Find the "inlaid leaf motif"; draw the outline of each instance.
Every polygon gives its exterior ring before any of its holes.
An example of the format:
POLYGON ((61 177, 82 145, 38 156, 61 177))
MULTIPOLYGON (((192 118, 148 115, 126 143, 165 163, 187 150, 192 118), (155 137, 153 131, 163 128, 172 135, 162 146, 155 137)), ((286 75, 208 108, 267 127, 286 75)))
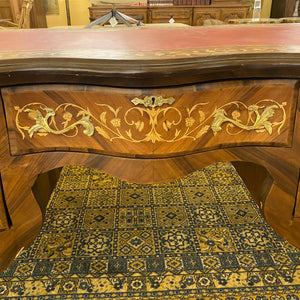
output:
POLYGON ((132 134, 130 129, 126 131, 126 133, 128 136, 128 137, 132 138, 132 134))
POLYGON ((163 122, 163 128, 165 131, 169 131, 172 125, 173 124, 169 121, 167 120, 163 122))
POLYGON ((198 111, 199 115, 199 121, 200 123, 204 121, 206 117, 204 112, 200 110, 198 111))
POLYGON ((106 131, 102 128, 98 126, 95 127, 95 128, 97 132, 105 138, 110 139, 110 137, 106 131))
POLYGON ((210 127, 210 125, 207 125, 205 126, 199 130, 199 131, 196 136, 196 138, 198 138, 207 133, 210 127))
POLYGON ((84 116, 88 114, 89 116, 89 111, 87 110, 88 111, 82 110, 81 110, 77 113, 76 117, 84 116))
POLYGON ((34 120, 38 117, 38 114, 34 111, 30 111, 28 114, 29 119, 34 120))
POLYGON ((264 121, 264 126, 267 131, 271 136, 272 132, 272 123, 268 121, 266 121, 265 123, 264 121))
POLYGON ((177 138, 181 131, 181 130, 176 129, 175 134, 174 140, 176 138, 177 138))
POLYGON ((101 113, 100 116, 100 121, 105 124, 106 124, 106 117, 107 111, 106 113, 105 111, 101 113))
POLYGON ((135 122, 136 128, 140 133, 143 129, 144 127, 144 122, 139 120, 138 122, 137 120, 136 124, 135 122))

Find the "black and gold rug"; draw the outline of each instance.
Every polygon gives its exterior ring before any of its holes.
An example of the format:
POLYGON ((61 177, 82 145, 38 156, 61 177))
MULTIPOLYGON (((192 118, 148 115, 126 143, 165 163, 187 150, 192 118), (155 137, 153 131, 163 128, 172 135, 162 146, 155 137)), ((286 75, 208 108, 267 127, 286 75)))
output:
POLYGON ((219 163, 171 183, 159 185, 144 185, 130 184, 92 169, 77 167, 64 168, 48 208, 45 222, 40 235, 30 247, 23 251, 10 267, 0 275, 0 299, 148 299, 162 299, 267 300, 300 300, 300 251, 283 240, 265 223, 242 181, 231 164, 219 163))

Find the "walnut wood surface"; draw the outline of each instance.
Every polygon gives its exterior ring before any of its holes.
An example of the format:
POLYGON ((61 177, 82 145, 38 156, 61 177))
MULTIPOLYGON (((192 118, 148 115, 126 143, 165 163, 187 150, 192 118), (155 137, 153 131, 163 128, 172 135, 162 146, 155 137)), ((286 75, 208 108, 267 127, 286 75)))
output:
MULTIPOLYGON (((79 165, 96 168, 130 182, 157 183, 176 179, 218 161, 232 161, 237 168, 269 224, 285 239, 300 248, 300 204, 297 196, 299 183, 299 150, 300 144, 299 93, 300 67, 299 38, 285 39, 300 28, 296 26, 276 27, 277 35, 254 51, 253 45, 242 52, 237 50, 238 40, 234 37, 226 42, 226 47, 215 45, 212 56, 212 46, 187 47, 195 40, 186 40, 183 48, 173 50, 144 50, 146 55, 143 59, 137 57, 136 49, 117 52, 119 58, 113 50, 110 57, 99 56, 93 39, 81 49, 71 51, 69 41, 74 47, 74 41, 70 37, 78 37, 75 42, 87 40, 93 36, 83 32, 66 33, 66 40, 52 53, 42 42, 38 44, 29 39, 27 46, 20 50, 16 49, 12 53, 13 39, 6 39, 0 50, 0 81, 3 103, 0 107, 0 165, 3 194, 2 204, 7 207, 8 218, 0 221, 7 222, 10 228, 0 231, 0 270, 4 269, 12 262, 19 250, 32 242, 40 230, 47 201, 35 183, 40 174, 68 165, 79 165), (77 142, 70 142, 62 135, 62 141, 56 137, 47 142, 49 135, 20 139, 20 132, 16 130, 16 110, 29 102, 42 101, 51 107, 67 100, 83 106, 92 102, 91 98, 104 99, 106 104, 127 106, 131 105, 127 95, 136 96, 136 92, 140 96, 157 93, 176 97, 175 107, 183 109, 197 103, 201 97, 217 105, 235 99, 245 100, 247 107, 266 97, 273 99, 280 103, 285 102, 286 119, 281 134, 274 134, 276 130, 270 135, 253 131, 230 139, 223 131, 227 124, 222 124, 222 131, 214 135, 210 132, 200 143, 179 143, 169 147, 162 143, 156 145, 152 143, 136 143, 128 149, 130 143, 121 145, 118 151, 105 139, 91 139, 89 146, 85 146, 86 138, 82 134, 77 142), (231 44, 233 52, 228 52, 231 44)), ((146 42, 142 46, 151 48, 153 39, 146 33, 146 42)), ((268 120, 273 124, 280 120, 275 113, 268 120)), ((239 118, 231 108, 226 116, 239 118)), ((59 41, 60 33, 52 32, 52 38, 59 41)), ((230 37, 235 30, 231 26, 227 33, 230 37)), ((42 30, 40 40, 48 34, 42 30)), ((105 42, 105 35, 100 34, 101 42, 105 42)), ((249 26, 249 33, 258 28, 249 26)), ((263 43, 261 36, 256 42, 263 43)), ((48 39, 48 48, 53 45, 48 39)), ((197 30, 185 34, 197 33, 197 30)), ((165 133, 162 128, 160 134, 165 133)))

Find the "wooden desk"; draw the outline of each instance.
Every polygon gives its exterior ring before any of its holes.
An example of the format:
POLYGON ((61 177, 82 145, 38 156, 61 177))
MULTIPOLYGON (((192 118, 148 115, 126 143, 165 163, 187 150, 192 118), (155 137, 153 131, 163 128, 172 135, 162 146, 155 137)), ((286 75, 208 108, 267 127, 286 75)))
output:
POLYGON ((276 25, 255 25, 202 28, 193 27, 173 29, 146 28, 87 30, 19 30, 0 32, 0 81, 2 99, 0 110, 0 168, 1 172, 0 215, 0 270, 5 269, 21 248, 29 245, 40 231, 48 198, 41 197, 41 191, 35 183, 39 175, 66 165, 80 165, 96 168, 128 181, 142 183, 155 183, 173 180, 218 161, 232 161, 240 173, 269 224, 283 237, 300 248, 300 203, 298 198, 299 173, 300 121, 298 112, 300 68, 299 24, 281 24, 276 25))

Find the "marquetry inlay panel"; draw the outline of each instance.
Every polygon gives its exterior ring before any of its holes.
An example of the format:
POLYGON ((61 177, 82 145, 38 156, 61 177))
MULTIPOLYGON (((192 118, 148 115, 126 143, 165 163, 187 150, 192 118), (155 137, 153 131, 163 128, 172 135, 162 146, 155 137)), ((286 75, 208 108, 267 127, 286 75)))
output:
POLYGON ((33 152, 48 151, 52 149, 69 149, 87 152, 91 151, 129 156, 135 155, 156 156, 165 156, 214 148, 244 145, 290 146, 295 109, 294 92, 294 81, 253 81, 245 82, 237 81, 235 82, 204 84, 177 88, 143 89, 128 89, 67 85, 29 86, 3 89, 3 93, 6 110, 10 112, 7 117, 9 129, 10 148, 13 155, 33 152))

